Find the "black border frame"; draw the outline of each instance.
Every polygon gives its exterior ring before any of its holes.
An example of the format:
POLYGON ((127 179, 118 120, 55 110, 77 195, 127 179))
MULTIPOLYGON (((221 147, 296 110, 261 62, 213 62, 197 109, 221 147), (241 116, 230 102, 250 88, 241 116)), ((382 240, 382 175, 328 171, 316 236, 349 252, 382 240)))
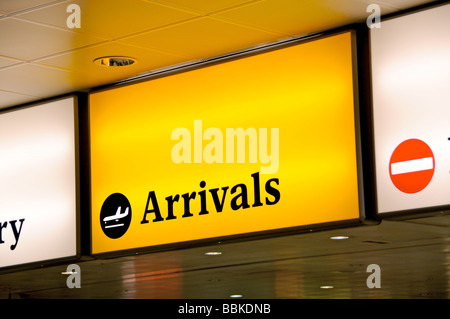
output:
MULTIPOLYGON (((378 207, 378 190, 376 176, 376 172, 377 170, 375 160, 375 132, 373 112, 375 107, 373 101, 373 89, 371 81, 372 77, 371 74, 369 79, 370 83, 368 83, 370 91, 370 101, 366 101, 371 104, 371 113, 370 115, 372 123, 372 146, 373 158, 372 156, 373 168, 372 172, 374 187, 373 192, 375 212, 378 219, 385 220, 400 220, 420 218, 435 216, 441 216, 450 214, 450 203, 446 205, 429 206, 410 209, 397 210, 380 213, 378 207)), ((441 0, 389 14, 381 16, 381 24, 386 20, 391 20, 437 8, 446 5, 450 5, 450 1, 441 1, 441 0)), ((368 29, 368 52, 367 52, 369 67, 370 74, 372 69, 371 48, 372 44, 371 37, 371 31, 368 29)))
POLYGON ((81 250, 82 238, 79 231, 82 229, 81 206, 80 204, 82 196, 80 183, 82 174, 80 167, 80 126, 79 113, 80 109, 79 105, 80 99, 80 95, 76 93, 70 93, 54 97, 40 100, 16 106, 8 107, 0 110, 0 116, 3 114, 17 111, 67 99, 73 98, 73 109, 74 121, 73 125, 74 139, 74 143, 75 147, 74 151, 75 157, 75 189, 76 193, 75 195, 76 241, 76 246, 75 255, 30 262, 1 267, 0 268, 0 274, 9 273, 22 270, 25 270, 48 266, 52 266, 78 260, 81 256, 81 250))
MULTIPOLYGON (((368 43, 368 33, 366 25, 353 24, 322 32, 294 38, 269 44, 190 64, 167 69, 158 72, 146 74, 107 85, 92 88, 89 93, 94 93, 106 91, 126 86, 154 80, 164 77, 192 71, 239 59, 261 54, 280 49, 322 39, 343 33, 350 32, 351 40, 353 82, 355 143, 356 149, 359 214, 359 218, 332 222, 298 226, 244 233, 157 245, 140 247, 92 254, 92 234, 91 230, 88 241, 90 246, 90 255, 99 258, 109 258, 137 254, 188 248, 245 241, 283 236, 317 231, 366 225, 375 225, 381 223, 372 207, 374 199, 370 191, 374 188, 372 178, 364 178, 372 175, 369 171, 373 168, 372 161, 373 157, 371 145, 365 135, 372 133, 371 118, 367 119, 371 115, 370 100, 370 87, 367 74, 369 64, 367 63, 368 43), (365 160, 369 161, 369 165, 364 164, 365 160), (361 83, 360 78, 366 79, 361 83)), ((90 106, 88 101, 87 117, 85 125, 90 131, 90 123, 89 114, 90 106)), ((91 193, 89 191, 89 217, 92 221, 91 193)), ((91 186, 90 177, 90 155, 89 158, 89 190, 91 186)), ((90 150, 90 144, 85 146, 90 150)))

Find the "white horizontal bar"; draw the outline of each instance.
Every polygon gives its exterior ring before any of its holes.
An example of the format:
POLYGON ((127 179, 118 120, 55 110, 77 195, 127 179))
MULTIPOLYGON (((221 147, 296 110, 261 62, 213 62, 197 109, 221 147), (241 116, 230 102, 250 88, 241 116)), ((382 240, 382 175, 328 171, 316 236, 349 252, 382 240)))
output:
POLYGON ((105 226, 105 230, 106 228, 110 228, 124 226, 123 222, 122 224, 117 224, 113 225, 105 226))
POLYGON ((391 171, 392 175, 396 175, 401 174, 415 172, 420 171, 429 170, 434 168, 433 162, 433 158, 431 157, 427 157, 425 158, 417 159, 400 162, 392 163, 391 166, 391 171))

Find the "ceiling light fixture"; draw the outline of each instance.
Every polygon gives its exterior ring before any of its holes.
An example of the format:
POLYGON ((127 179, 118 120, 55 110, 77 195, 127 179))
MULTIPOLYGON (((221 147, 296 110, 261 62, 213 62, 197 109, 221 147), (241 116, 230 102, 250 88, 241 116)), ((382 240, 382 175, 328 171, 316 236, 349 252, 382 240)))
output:
POLYGON ((321 289, 333 289, 334 287, 335 286, 327 285, 323 285, 325 286, 320 286, 321 289))
POLYGON ((122 67, 131 65, 137 62, 137 60, 133 58, 129 57, 117 56, 110 56, 108 57, 101 57, 94 60, 94 62, 96 65, 108 67, 122 67))
POLYGON ((229 298, 241 298, 244 296, 240 294, 233 294, 229 296, 231 297, 229 298))
POLYGON ((347 236, 343 236, 339 235, 341 236, 334 236, 330 237, 330 239, 335 240, 342 240, 350 238, 347 236))
POLYGON ((206 252, 205 255, 210 256, 215 256, 220 255, 223 253, 219 251, 209 251, 211 252, 206 252))

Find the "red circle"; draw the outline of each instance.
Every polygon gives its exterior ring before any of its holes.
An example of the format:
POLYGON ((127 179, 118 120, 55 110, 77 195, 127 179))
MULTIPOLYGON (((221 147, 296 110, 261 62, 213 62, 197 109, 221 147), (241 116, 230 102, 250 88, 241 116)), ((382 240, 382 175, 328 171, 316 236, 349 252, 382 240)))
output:
POLYGON ((424 189, 430 182, 433 176, 435 168, 435 161, 433 153, 430 147, 424 142, 418 139, 410 139, 403 142, 396 147, 391 157, 389 164, 389 173, 392 181, 396 188, 403 192, 411 194, 416 193, 424 189))

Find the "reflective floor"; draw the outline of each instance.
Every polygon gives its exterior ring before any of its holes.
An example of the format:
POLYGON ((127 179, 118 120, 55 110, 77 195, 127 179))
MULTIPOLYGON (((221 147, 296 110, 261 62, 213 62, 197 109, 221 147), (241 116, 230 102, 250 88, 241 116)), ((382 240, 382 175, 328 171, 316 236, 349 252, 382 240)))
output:
POLYGON ((63 275, 69 263, 37 269, 0 274, 0 298, 79 298, 220 299, 236 297, 246 299, 272 299, 345 298, 370 299, 374 298, 405 299, 446 299, 450 297, 450 214, 403 221, 385 221, 375 226, 364 226, 232 243, 219 243, 202 247, 105 259, 94 259, 87 256, 75 262, 81 269, 81 288, 69 289, 66 284, 68 275, 63 275), (379 271, 368 271, 368 265, 379 265, 379 271), (369 288, 367 282, 381 284, 380 288, 369 288), (349 237, 346 239, 329 239, 337 235, 349 237))

